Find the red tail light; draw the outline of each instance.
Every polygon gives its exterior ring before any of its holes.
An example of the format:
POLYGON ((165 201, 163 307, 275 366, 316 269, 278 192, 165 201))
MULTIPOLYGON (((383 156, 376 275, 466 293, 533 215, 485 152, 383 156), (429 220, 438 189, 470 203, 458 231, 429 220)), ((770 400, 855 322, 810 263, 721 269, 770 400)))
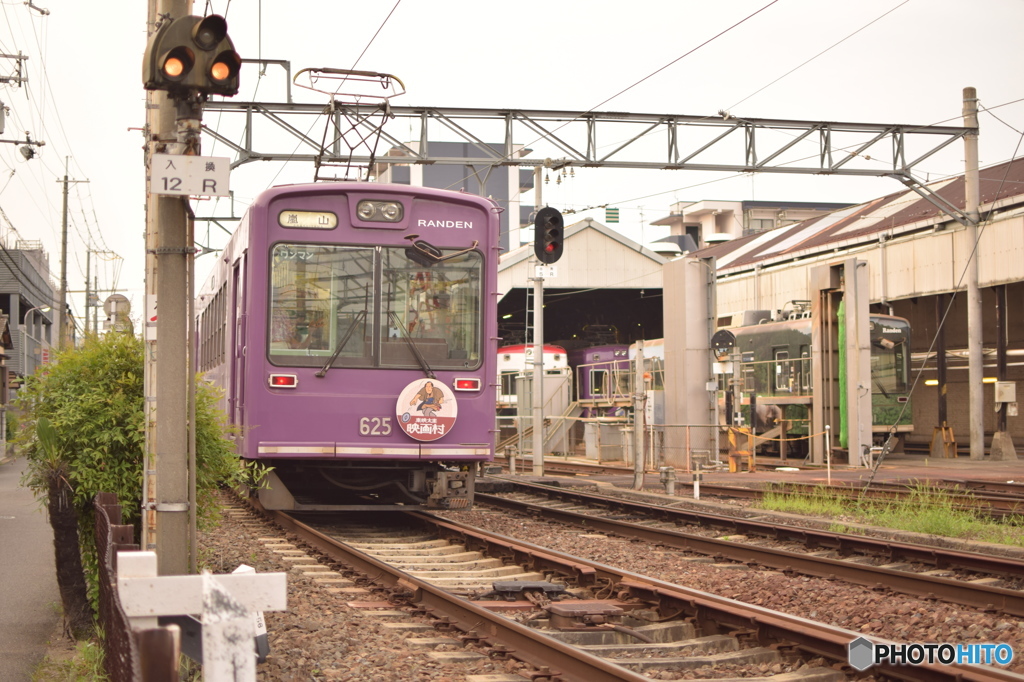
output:
POLYGON ((271 387, 284 388, 297 388, 297 376, 290 374, 271 374, 269 377, 269 384, 271 387))
POLYGON ((454 385, 454 389, 458 391, 475 391, 480 390, 481 384, 480 379, 474 378, 456 378, 454 385))

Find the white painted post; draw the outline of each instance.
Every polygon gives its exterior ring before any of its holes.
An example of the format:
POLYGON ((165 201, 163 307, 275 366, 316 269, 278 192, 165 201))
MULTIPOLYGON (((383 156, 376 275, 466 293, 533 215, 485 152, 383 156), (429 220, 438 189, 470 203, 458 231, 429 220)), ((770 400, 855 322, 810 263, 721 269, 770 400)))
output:
POLYGON ((204 572, 202 576, 203 604, 202 627, 203 655, 203 674, 205 682, 238 682, 256 679, 256 658, 253 643, 253 613, 248 610, 223 587, 212 574, 204 572))
POLYGON ((254 643, 254 613, 262 611, 282 611, 287 609, 287 575, 283 573, 240 572, 232 574, 174 575, 158 576, 156 552, 119 552, 117 587, 121 605, 134 631, 156 627, 157 616, 200 615, 203 625, 204 679, 210 682, 255 680, 256 650, 254 643))
POLYGON ((139 613, 133 607, 130 611, 131 602, 126 606, 124 596, 121 592, 121 586, 124 581, 134 579, 144 580, 149 579, 156 579, 158 575, 157 558, 155 552, 145 551, 127 551, 117 553, 117 574, 119 597, 126 615, 127 615, 133 631, 139 631, 158 627, 157 615, 166 615, 151 613, 147 614, 139 613))

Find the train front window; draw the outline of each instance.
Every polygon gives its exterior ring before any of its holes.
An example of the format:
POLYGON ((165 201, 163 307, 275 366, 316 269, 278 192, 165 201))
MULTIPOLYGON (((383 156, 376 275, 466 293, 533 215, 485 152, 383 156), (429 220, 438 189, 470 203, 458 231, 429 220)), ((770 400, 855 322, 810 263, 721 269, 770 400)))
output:
POLYGON ((274 246, 271 255, 271 279, 269 329, 269 358, 274 364, 297 366, 321 366, 343 344, 336 365, 366 366, 372 363, 371 346, 366 333, 373 306, 374 248, 281 243, 274 246))
POLYGON ((445 368, 474 369, 482 363, 482 288, 483 260, 479 252, 470 251, 426 267, 409 259, 404 247, 382 249, 381 306, 379 315, 380 335, 380 365, 384 367, 420 367, 412 344, 431 369, 445 368))
POLYGON ((901 394, 907 392, 907 372, 906 343, 902 342, 897 343, 887 342, 885 343, 873 343, 871 350, 871 373, 874 390, 884 395, 893 394, 901 394))
POLYGON ((482 288, 483 264, 480 252, 467 252, 427 267, 407 259, 404 247, 370 247, 285 243, 272 247, 269 323, 269 359, 274 365, 322 367, 333 355, 332 367, 421 368, 416 350, 431 369, 476 369, 482 362, 483 307, 482 288))

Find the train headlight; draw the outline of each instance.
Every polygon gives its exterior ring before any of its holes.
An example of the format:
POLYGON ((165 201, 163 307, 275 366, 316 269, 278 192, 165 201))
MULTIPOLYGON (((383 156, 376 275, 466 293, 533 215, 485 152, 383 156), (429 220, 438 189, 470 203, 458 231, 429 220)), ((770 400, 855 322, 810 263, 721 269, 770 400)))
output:
POLYGON ((358 203, 356 212, 358 217, 362 220, 369 222, 398 222, 402 220, 404 212, 401 202, 388 201, 362 200, 358 203))

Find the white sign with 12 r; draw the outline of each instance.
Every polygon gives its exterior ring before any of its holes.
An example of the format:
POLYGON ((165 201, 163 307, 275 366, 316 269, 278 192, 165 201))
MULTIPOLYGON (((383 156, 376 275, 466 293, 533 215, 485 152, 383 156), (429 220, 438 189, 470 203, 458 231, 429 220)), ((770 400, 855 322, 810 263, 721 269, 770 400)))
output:
POLYGON ((226 157, 212 157, 154 154, 151 157, 150 171, 151 179, 150 187, 153 194, 190 196, 229 196, 230 159, 226 157))

